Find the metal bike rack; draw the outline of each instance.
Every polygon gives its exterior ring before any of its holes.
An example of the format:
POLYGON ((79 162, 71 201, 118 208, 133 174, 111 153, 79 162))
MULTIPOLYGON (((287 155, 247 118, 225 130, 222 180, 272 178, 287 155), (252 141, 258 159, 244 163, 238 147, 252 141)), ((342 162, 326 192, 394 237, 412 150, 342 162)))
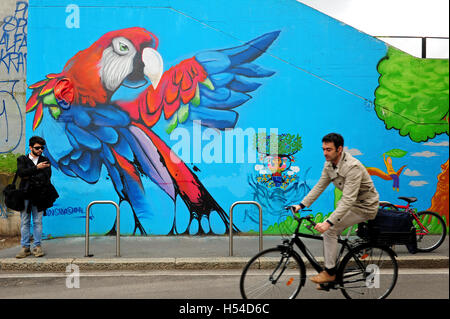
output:
POLYGON ((116 257, 120 257, 120 209, 118 205, 118 204, 113 201, 105 200, 101 200, 97 201, 93 201, 87 206, 86 213, 86 225, 85 246, 85 257, 90 257, 94 256, 89 254, 89 211, 92 205, 97 204, 113 204, 116 208, 116 257))
POLYGON ((233 210, 236 205, 245 204, 252 204, 257 206, 259 210, 259 249, 261 252, 263 248, 263 244, 262 217, 262 208, 260 204, 258 202, 254 201, 237 201, 232 204, 230 208, 230 219, 229 240, 229 256, 233 256, 233 232, 232 234, 233 226, 233 210))

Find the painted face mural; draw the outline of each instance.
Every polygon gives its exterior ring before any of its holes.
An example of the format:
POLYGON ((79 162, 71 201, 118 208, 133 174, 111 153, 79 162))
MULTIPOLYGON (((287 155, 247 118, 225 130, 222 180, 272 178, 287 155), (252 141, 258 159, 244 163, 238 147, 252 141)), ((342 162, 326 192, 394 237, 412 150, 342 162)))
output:
POLYGON ((272 135, 268 135, 263 134, 255 137, 255 145, 256 149, 259 154, 259 160, 265 165, 255 165, 255 168, 259 173, 256 179, 257 182, 263 184, 269 188, 276 187, 280 187, 285 190, 289 185, 297 179, 297 174, 300 170, 298 166, 293 166, 292 164, 295 160, 294 155, 302 148, 300 135, 294 136, 290 134, 272 135))

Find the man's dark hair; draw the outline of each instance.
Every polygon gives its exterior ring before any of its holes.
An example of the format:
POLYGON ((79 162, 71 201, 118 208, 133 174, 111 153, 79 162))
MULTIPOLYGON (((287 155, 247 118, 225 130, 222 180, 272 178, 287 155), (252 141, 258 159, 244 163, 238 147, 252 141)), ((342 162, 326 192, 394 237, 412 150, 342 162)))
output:
POLYGON ((41 137, 37 136, 34 136, 29 139, 29 146, 31 146, 31 147, 35 145, 36 144, 44 145, 46 144, 45 140, 41 137))
POLYGON ((343 148, 344 143, 344 139, 343 138, 340 134, 336 133, 330 133, 323 137, 322 142, 328 143, 332 143, 331 142, 335 145, 336 151, 341 145, 343 148))

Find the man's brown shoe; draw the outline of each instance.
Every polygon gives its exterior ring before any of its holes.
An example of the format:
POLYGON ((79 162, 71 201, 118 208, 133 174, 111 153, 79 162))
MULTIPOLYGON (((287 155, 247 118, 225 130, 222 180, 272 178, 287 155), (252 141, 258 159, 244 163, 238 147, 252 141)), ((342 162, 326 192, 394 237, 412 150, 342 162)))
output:
POLYGON ((16 258, 24 258, 30 255, 31 255, 31 253, 30 249, 26 247, 22 247, 20 251, 16 256, 16 258))
POLYGON ((41 257, 45 255, 41 247, 42 246, 38 246, 33 249, 33 253, 35 257, 41 257))
POLYGON ((324 271, 322 271, 317 275, 310 277, 310 280, 315 283, 317 284, 321 284, 330 282, 335 281, 336 277, 335 275, 333 276, 329 275, 328 272, 324 271))

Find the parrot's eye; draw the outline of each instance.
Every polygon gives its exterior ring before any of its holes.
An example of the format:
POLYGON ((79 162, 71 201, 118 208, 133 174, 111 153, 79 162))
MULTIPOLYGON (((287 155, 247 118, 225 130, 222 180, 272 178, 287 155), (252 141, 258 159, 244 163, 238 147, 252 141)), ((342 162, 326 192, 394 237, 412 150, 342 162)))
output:
POLYGON ((125 44, 120 42, 119 45, 119 50, 124 53, 129 51, 129 49, 127 45, 125 44))
POLYGON ((135 50, 133 45, 130 41, 125 38, 121 37, 112 40, 112 45, 114 52, 122 56, 129 55, 135 53, 135 50))

